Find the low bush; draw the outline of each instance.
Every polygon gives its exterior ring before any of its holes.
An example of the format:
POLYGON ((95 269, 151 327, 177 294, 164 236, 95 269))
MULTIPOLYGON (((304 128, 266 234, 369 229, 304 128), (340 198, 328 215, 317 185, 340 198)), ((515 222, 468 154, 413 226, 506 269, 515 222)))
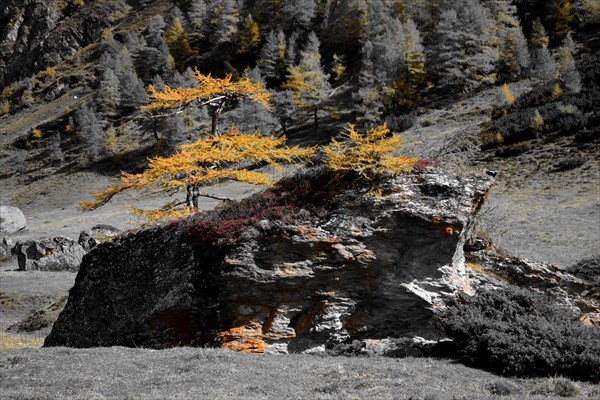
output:
MULTIPOLYGON (((200 241, 209 243, 213 245, 228 245, 234 243, 244 231, 258 226, 261 221, 280 224, 288 224, 297 218, 297 213, 302 209, 309 209, 313 206, 323 206, 333 193, 326 188, 331 184, 331 176, 325 169, 316 169, 305 173, 282 179, 273 186, 260 193, 237 202, 228 202, 213 212, 205 214, 198 214, 187 221, 184 228, 187 241, 192 242, 200 241)), ((329 201, 330 206, 334 204, 329 201)))
POLYGON ((568 158, 560 161, 556 164, 555 169, 556 172, 563 171, 571 170, 582 166, 586 163, 586 159, 581 157, 570 157, 568 158))
POLYGON ((495 155, 498 157, 507 157, 516 156, 526 152, 533 148, 532 144, 528 142, 521 142, 505 146, 501 146, 496 149, 495 155))
POLYGON ((597 284, 600 285, 600 254, 599 254, 589 258, 584 259, 569 267, 568 272, 589 283, 593 285, 597 284))
POLYGON ((456 350, 469 363, 503 374, 524 377, 563 376, 578 380, 600 382, 600 332, 597 328, 584 326, 574 319, 571 313, 557 306, 542 296, 521 289, 503 289, 501 290, 484 290, 472 297, 460 295, 437 317, 437 321, 442 330, 455 341, 456 350))

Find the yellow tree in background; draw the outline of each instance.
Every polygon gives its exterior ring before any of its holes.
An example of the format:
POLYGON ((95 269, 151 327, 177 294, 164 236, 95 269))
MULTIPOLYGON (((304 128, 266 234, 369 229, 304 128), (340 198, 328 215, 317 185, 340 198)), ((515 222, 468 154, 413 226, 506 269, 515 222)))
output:
POLYGON ((219 136, 218 119, 223 111, 244 99, 250 99, 270 110, 268 92, 261 83, 253 83, 250 79, 244 78, 234 81, 230 74, 223 78, 214 78, 210 75, 204 75, 195 69, 195 78, 199 85, 191 88, 172 88, 165 86, 160 92, 152 85, 148 86, 149 96, 152 101, 141 109, 151 112, 158 112, 168 109, 182 109, 194 104, 198 106, 208 106, 211 117, 211 136, 219 136))
POLYGON ((93 193, 94 200, 90 202, 83 202, 79 205, 85 210, 92 210, 106 204, 117 194, 133 190, 138 191, 149 190, 171 195, 185 190, 185 200, 170 201, 158 210, 147 210, 133 209, 134 212, 143 216, 150 222, 158 220, 176 218, 197 211, 199 197, 208 197, 222 200, 226 199, 201 192, 202 187, 226 180, 234 180, 257 185, 270 183, 270 175, 256 170, 250 170, 248 166, 260 163, 265 163, 277 169, 281 169, 283 163, 290 163, 308 160, 314 152, 313 148, 304 149, 297 146, 289 147, 284 145, 285 137, 263 136, 258 132, 243 134, 233 127, 226 133, 219 136, 212 136, 198 139, 195 143, 180 145, 176 154, 169 157, 158 157, 149 160, 149 165, 144 172, 137 174, 122 173, 119 183, 105 187, 104 191, 93 193))

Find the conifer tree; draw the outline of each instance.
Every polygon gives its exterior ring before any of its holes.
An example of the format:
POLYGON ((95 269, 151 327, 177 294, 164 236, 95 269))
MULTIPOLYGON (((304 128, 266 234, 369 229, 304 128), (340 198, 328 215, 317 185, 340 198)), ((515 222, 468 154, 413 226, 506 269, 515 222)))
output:
POLYGON ((210 34, 210 42, 216 45, 220 45, 228 43, 230 44, 234 42, 238 32, 239 18, 239 11, 235 0, 220 0, 210 4, 209 15, 210 20, 213 24, 210 34))
POLYGON ((381 121, 384 109, 383 104, 383 92, 381 86, 377 81, 373 53, 373 46, 372 42, 367 40, 363 45, 361 51, 361 65, 359 77, 359 90, 353 96, 356 106, 359 115, 357 119, 361 124, 367 127, 372 127, 376 125, 381 121))
POLYGON ((549 39, 545 29, 542 23, 538 17, 532 23, 530 43, 533 49, 548 48, 549 44, 549 39))
POLYGON ((544 84, 549 84, 555 82, 559 75, 559 72, 553 57, 547 47, 543 47, 534 50, 534 70, 537 76, 541 79, 544 84))
POLYGON ((431 35, 431 68, 437 75, 439 85, 465 91, 478 87, 483 83, 492 83, 496 80, 494 74, 497 49, 489 43, 494 43, 494 24, 489 11, 476 0, 459 0, 448 5, 450 8, 442 13, 439 21, 431 35))
POLYGON ((262 83, 252 83, 247 77, 236 81, 232 80, 232 75, 227 75, 224 79, 214 78, 209 75, 204 75, 196 69, 195 74, 197 85, 190 88, 182 87, 172 88, 165 86, 161 92, 151 85, 148 89, 151 102, 142 109, 152 112, 160 112, 166 109, 181 109, 194 103, 209 107, 211 118, 211 136, 219 136, 218 121, 219 117, 224 110, 229 108, 246 98, 256 102, 268 109, 269 105, 269 94, 264 88, 262 83))
POLYGON ((240 30, 239 47, 239 52, 243 54, 251 50, 256 48, 260 42, 260 29, 258 24, 253 18, 250 14, 245 18, 242 29, 240 30))
POLYGON ((64 154, 61 148, 61 134, 56 132, 50 139, 47 149, 47 154, 50 160, 54 163, 60 165, 64 164, 64 154))
POLYGON ((164 33, 166 25, 162 16, 156 15, 150 19, 149 26, 144 34, 146 46, 141 47, 137 55, 136 69, 140 77, 146 81, 151 79, 156 75, 164 75, 168 73, 170 69, 169 62, 170 53, 169 48, 164 38, 164 33))
POLYGON ((281 10, 281 14, 283 18, 283 26, 292 29, 298 28, 307 29, 311 29, 311 22, 315 16, 315 11, 316 7, 315 0, 287 0, 282 3, 281 10))
POLYGON ((297 64, 298 54, 298 44, 300 36, 299 30, 295 30, 288 36, 285 49, 285 55, 284 60, 285 68, 289 68, 297 64))
POLYGON ((298 107, 294 101, 294 96, 292 92, 288 90, 282 91, 271 91, 271 97, 274 108, 274 115, 278 120, 282 127, 284 134, 287 134, 289 125, 293 122, 298 111, 298 107))
POLYGON ((177 67, 181 69, 185 64, 186 61, 193 53, 189 43, 189 39, 185 31, 179 18, 174 18, 173 22, 165 32, 165 40, 169 48, 171 54, 174 58, 177 67))
POLYGON ((116 113, 121 97, 119 86, 120 85, 119 80, 115 73, 110 69, 106 69, 102 76, 97 94, 97 104, 100 112, 108 116, 112 116, 116 113))
POLYGON ((206 31, 208 23, 208 9, 205 0, 193 0, 190 6, 188 13, 188 17, 190 21, 190 31, 189 35, 191 40, 196 46, 202 41, 206 38, 206 31))
POLYGON ((575 48, 575 45, 569 32, 560 50, 558 63, 560 79, 563 87, 566 88, 569 93, 579 93, 581 90, 581 78, 574 59, 572 52, 575 48))
POLYGON ((77 135, 82 145, 82 153, 88 155, 88 161, 94 162, 98 160, 99 156, 105 152, 103 144, 103 136, 102 125, 96 115, 94 110, 89 103, 85 103, 76 113, 76 117, 75 119, 77 135))
POLYGON ((315 133, 318 132, 318 112, 323 109, 331 91, 331 87, 328 81, 329 75, 324 72, 320 61, 321 57, 319 50, 320 43, 315 33, 311 31, 304 49, 301 51, 301 63, 288 69, 288 79, 282 88, 291 90, 294 94, 294 98, 296 103, 299 107, 312 115, 314 122, 314 127, 315 133))
POLYGON ((199 198, 203 196, 225 200, 224 199, 201 192, 202 187, 216 183, 226 179, 235 180, 252 184, 268 184, 270 178, 267 174, 254 170, 250 170, 247 166, 264 162, 280 170, 281 164, 307 160, 314 152, 313 148, 305 149, 284 146, 285 137, 263 136, 258 132, 243 134, 233 127, 230 131, 219 137, 200 138, 194 143, 181 145, 176 153, 168 157, 153 158, 145 171, 139 174, 122 173, 119 183, 109 186, 102 192, 92 193, 94 201, 79 203, 84 210, 91 210, 106 204, 117 194, 132 190, 152 190, 173 195, 180 191, 185 191, 185 199, 172 201, 157 210, 145 210, 133 209, 150 221, 178 217, 198 211, 199 198))
POLYGON ((267 36, 264 44, 261 50, 260 59, 259 63, 261 68, 261 72, 264 77, 267 78, 279 79, 280 73, 280 69, 283 64, 284 60, 282 57, 282 46, 283 48, 283 56, 285 56, 285 34, 281 31, 278 32, 270 31, 267 36))

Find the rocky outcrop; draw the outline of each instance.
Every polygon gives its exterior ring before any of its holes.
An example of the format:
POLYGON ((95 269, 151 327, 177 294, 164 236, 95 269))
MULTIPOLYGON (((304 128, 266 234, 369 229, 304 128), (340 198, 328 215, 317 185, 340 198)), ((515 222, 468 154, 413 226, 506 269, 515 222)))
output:
POLYGON ((2 205, 0 208, 0 234, 11 234, 17 232, 26 228, 27 224, 26 219, 22 212, 19 208, 10 206, 6 206, 2 205))
POLYGON ((5 0, 0 4, 0 60, 0 87, 8 86, 12 82, 28 76, 46 67, 53 66, 75 53, 81 48, 99 39, 102 31, 111 25, 111 15, 124 6, 119 0, 86 2, 82 7, 75 6, 73 2, 50 0, 5 0))
POLYGON ((381 198, 370 197, 365 189, 344 190, 319 177, 303 178, 292 178, 265 192, 224 209, 120 237, 99 245, 85 256, 67 304, 46 341, 46 345, 82 347, 114 345, 160 347, 179 345, 218 346, 234 350, 258 352, 302 352, 321 351, 329 346, 354 340, 420 336, 427 340, 438 337, 430 325, 433 309, 456 290, 470 290, 465 274, 463 246, 472 229, 475 215, 492 185, 488 177, 459 177, 436 173, 401 176, 385 182, 381 198), (246 226, 232 239, 222 240, 240 225, 246 226), (269 200, 287 198, 285 206, 274 206, 269 200))
POLYGON ((98 244, 102 242, 110 239, 117 235, 121 231, 116 228, 109 225, 101 225, 96 225, 90 229, 81 231, 78 240, 78 244, 81 245, 86 252, 89 251, 98 244))
POLYGON ((15 246, 15 250, 18 260, 19 270, 23 271, 30 270, 55 271, 77 271, 81 262, 82 258, 85 253, 84 249, 77 243, 71 239, 64 237, 56 237, 51 239, 45 239, 33 241, 20 242, 15 246))

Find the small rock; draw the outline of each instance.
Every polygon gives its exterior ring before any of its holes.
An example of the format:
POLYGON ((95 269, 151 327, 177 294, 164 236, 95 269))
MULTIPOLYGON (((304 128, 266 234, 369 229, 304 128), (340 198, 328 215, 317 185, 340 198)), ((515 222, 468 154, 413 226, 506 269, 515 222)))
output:
POLYGON ((89 230, 81 231, 78 240, 78 244, 83 247, 86 252, 89 251, 99 243, 110 239, 118 234, 120 230, 116 228, 109 225, 104 225, 100 224, 93 227, 89 230))
POLYGON ((11 234, 17 232, 26 228, 27 224, 25 217, 20 209, 16 207, 2 205, 0 208, 0 234, 11 234))
POLYGON ((57 237, 50 239, 45 239, 34 241, 18 242, 14 249, 18 259, 19 270, 23 271, 30 270, 55 271, 77 271, 85 251, 81 246, 70 238, 62 237, 57 237))
POLYGON ((0 239, 0 262, 5 261, 11 259, 14 255, 12 251, 14 246, 13 242, 9 239, 4 237, 0 239))

